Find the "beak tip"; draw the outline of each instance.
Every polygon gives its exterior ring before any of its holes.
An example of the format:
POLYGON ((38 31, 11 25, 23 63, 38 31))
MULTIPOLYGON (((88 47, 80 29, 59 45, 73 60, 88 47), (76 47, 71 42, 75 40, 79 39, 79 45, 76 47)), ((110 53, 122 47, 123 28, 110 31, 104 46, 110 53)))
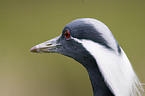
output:
POLYGON ((30 51, 33 52, 37 52, 37 48, 35 46, 31 48, 30 51))

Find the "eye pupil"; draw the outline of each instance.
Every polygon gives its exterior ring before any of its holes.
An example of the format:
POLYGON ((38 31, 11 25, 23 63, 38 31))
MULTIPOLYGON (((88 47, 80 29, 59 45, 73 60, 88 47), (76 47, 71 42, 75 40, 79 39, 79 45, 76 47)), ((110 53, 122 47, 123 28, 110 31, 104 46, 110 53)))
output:
POLYGON ((70 35, 69 31, 67 29, 65 33, 65 38, 68 39, 69 39, 70 35))

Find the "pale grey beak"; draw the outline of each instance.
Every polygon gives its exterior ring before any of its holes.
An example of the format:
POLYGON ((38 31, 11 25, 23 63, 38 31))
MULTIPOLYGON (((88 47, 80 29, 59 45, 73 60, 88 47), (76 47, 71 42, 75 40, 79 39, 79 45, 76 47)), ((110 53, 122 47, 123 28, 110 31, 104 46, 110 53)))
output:
POLYGON ((62 45, 58 43, 60 36, 57 37, 42 43, 35 46, 30 49, 31 52, 42 53, 57 53, 57 49, 62 45))

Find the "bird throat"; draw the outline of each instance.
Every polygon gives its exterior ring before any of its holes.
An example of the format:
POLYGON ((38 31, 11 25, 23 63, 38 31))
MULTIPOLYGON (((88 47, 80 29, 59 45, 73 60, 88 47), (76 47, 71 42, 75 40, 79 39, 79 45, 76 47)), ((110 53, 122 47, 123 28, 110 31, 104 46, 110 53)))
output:
POLYGON ((112 93, 111 89, 105 80, 100 70, 96 61, 92 55, 86 51, 86 52, 81 53, 84 54, 84 55, 79 54, 81 55, 77 57, 80 57, 78 58, 74 58, 74 59, 83 65, 86 69, 89 75, 92 86, 93 91, 94 95, 95 96, 114 96, 113 91, 112 93))
MULTIPOLYGON (((93 90, 94 96, 114 96, 113 92, 112 92, 110 87, 108 85, 106 81, 105 83, 105 80, 101 72, 101 71, 98 66, 97 61, 90 52, 89 52, 83 47, 81 47, 85 49, 82 49, 86 51, 81 51, 80 50, 81 54, 77 54, 79 55, 72 58, 79 62, 85 67, 88 72, 92 86, 93 90)), ((79 40, 75 38, 73 38, 74 40, 82 44, 83 43, 79 40)))

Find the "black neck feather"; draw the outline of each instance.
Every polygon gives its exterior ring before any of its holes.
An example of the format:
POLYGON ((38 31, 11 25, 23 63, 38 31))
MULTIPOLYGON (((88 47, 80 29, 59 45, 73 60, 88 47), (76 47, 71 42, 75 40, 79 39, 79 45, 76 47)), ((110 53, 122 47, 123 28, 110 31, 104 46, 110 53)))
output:
POLYGON ((76 60, 80 62, 87 70, 89 75, 93 90, 94 94, 94 96, 114 96, 114 95, 109 88, 106 83, 101 72, 98 67, 98 65, 96 61, 92 55, 91 55, 87 52, 83 52, 82 54, 84 55, 79 54, 81 55, 77 57, 81 57, 80 58, 76 58, 76 60))
POLYGON ((94 94, 94 96, 115 96, 113 94, 110 90, 108 86, 107 86, 105 81, 99 69, 98 68, 97 64, 96 64, 91 68, 87 69, 91 82, 94 94))

